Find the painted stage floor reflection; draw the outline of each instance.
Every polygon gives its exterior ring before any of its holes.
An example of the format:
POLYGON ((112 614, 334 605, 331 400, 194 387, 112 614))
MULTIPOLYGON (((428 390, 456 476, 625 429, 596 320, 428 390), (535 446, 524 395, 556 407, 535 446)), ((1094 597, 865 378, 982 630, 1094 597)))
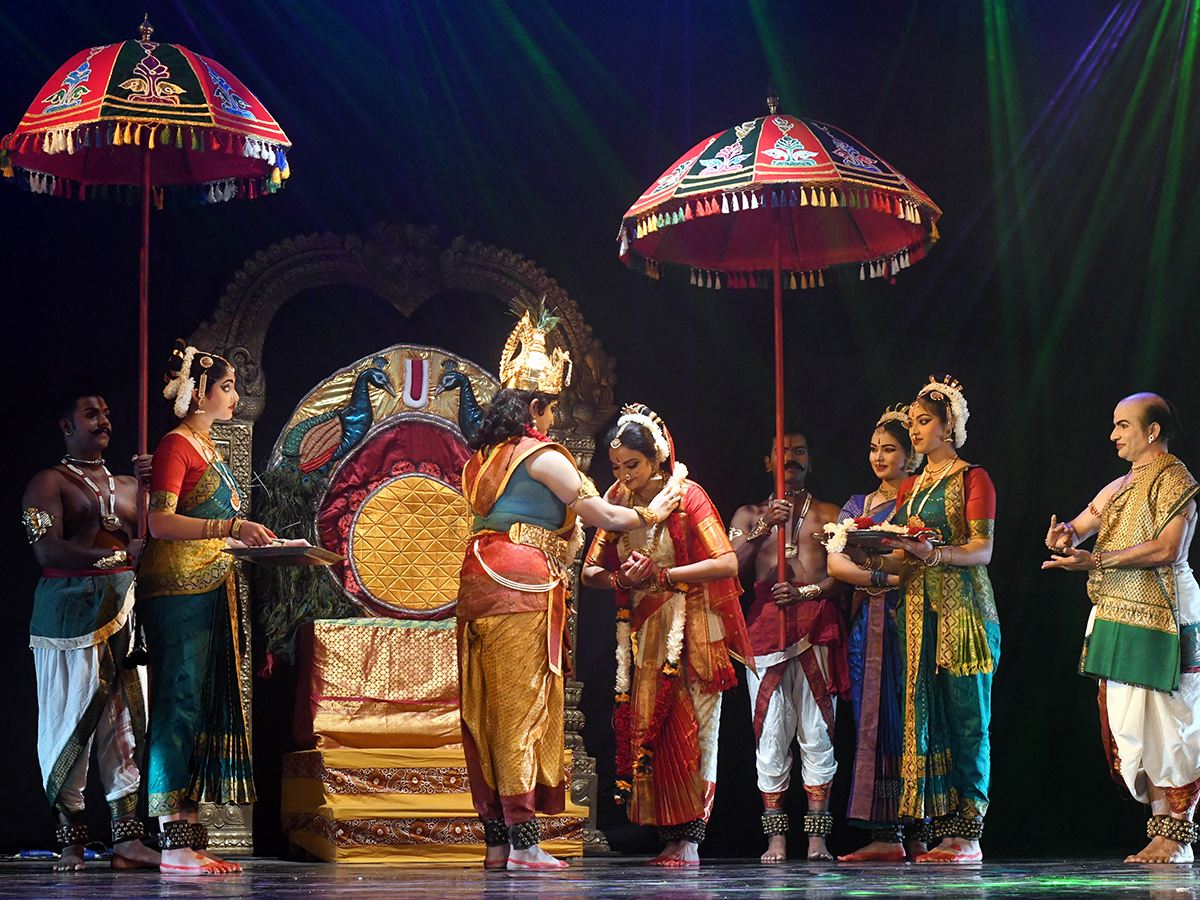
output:
POLYGON ((199 878, 163 877, 151 872, 113 872, 100 862, 84 873, 63 876, 41 862, 0 862, 0 899, 61 898, 139 900, 146 898, 267 898, 271 900, 433 898, 440 900, 469 900, 510 896, 540 900, 592 897, 685 900, 750 897, 841 898, 941 897, 956 900, 1007 897, 1102 897, 1200 900, 1200 871, 1188 866, 1132 867, 1108 860, 1001 861, 960 868, 883 864, 812 864, 795 860, 772 868, 745 860, 712 860, 698 870, 666 872, 645 867, 641 858, 606 858, 572 862, 570 868, 559 873, 483 872, 481 868, 312 864, 260 859, 244 861, 246 872, 240 876, 199 878))

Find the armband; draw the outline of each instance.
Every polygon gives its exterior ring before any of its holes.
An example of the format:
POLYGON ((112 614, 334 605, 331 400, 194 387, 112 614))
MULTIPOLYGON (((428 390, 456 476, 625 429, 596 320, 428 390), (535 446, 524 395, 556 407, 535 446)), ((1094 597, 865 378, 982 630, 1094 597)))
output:
POLYGON ((589 499, 600 495, 594 483, 586 474, 580 473, 581 479, 581 485, 578 493, 575 499, 568 505, 573 505, 581 500, 589 499))
POLYGON ((30 545, 35 543, 43 537, 53 522, 53 516, 39 509, 31 507, 23 511, 22 519, 30 545))
POLYGON ((751 531, 746 535, 747 541, 754 540, 770 532, 773 528, 767 525, 764 517, 760 517, 755 524, 751 531))
POLYGON ((156 491, 151 493, 148 505, 148 512, 151 513, 161 512, 166 513, 175 513, 177 509, 178 499, 177 495, 169 491, 156 491))

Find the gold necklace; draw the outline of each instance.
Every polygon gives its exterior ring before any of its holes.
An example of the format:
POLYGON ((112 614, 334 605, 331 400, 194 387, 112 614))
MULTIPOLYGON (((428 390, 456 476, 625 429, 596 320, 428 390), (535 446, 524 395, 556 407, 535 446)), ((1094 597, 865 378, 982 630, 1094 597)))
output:
POLYGON ((935 469, 931 466, 927 465, 922 474, 923 476, 927 474, 934 477, 938 476, 944 471, 958 461, 959 457, 956 455, 951 457, 948 461, 939 468, 935 469))
MULTIPOLYGON (((932 483, 917 510, 915 517, 919 518, 926 502, 951 468, 952 466, 948 463, 938 470, 937 480, 932 483)), ((906 518, 913 518, 912 506, 916 496, 923 490, 925 476, 930 470, 926 467, 919 479, 913 492, 909 497, 906 510, 906 518)), ((959 459, 955 455, 949 463, 955 462, 959 459)))
POLYGON ((210 435, 201 432, 196 429, 189 423, 185 421, 182 424, 186 427, 200 444, 211 454, 207 461, 211 461, 221 458, 216 446, 210 435))

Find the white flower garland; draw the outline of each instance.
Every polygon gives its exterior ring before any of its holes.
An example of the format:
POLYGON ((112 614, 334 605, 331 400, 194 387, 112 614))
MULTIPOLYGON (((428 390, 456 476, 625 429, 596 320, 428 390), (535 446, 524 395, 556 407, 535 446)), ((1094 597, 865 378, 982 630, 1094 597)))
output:
POLYGON ((617 421, 618 437, 626 424, 633 423, 644 426, 649 432, 655 445, 656 461, 660 464, 666 461, 669 457, 669 447, 663 433, 657 424, 648 416, 642 413, 628 412, 621 415, 617 421))
POLYGON ((678 666, 681 658, 684 638, 686 597, 683 592, 677 591, 669 602, 673 609, 671 623, 666 642, 666 660, 673 667, 678 666))
MULTIPOLYGON (((627 693, 630 689, 633 654, 633 635, 630 622, 626 620, 618 620, 616 628, 616 657, 617 665, 614 688, 617 694, 627 693)), ((672 610, 672 617, 666 640, 666 662, 673 667, 678 666, 681 660, 686 622, 686 594, 677 590, 669 602, 672 610)), ((676 462, 668 484, 681 484, 688 477, 688 469, 682 462, 676 462)))
POLYGON ((631 626, 628 621, 617 621, 617 644, 616 655, 617 665, 615 683, 615 691, 619 694, 628 692, 631 685, 632 645, 632 637, 631 626))
POLYGON ((886 522, 874 525, 864 529, 855 523, 855 519, 849 518, 839 523, 828 523, 824 525, 824 532, 830 536, 825 543, 826 553, 840 553, 846 548, 848 532, 860 530, 867 530, 899 534, 907 534, 909 530, 907 526, 901 526, 886 522))
POLYGON ((166 384, 163 390, 163 396, 167 399, 174 399, 174 411, 177 417, 182 419, 187 416, 190 406, 195 383, 190 371, 197 349, 192 346, 187 346, 183 355, 183 360, 178 374, 166 384))
POLYGON ((922 387, 918 393, 918 397, 935 392, 939 392, 943 394, 949 399, 951 412, 954 419, 954 445, 957 449, 964 444, 967 436, 966 425, 969 415, 969 409, 964 396, 960 389, 945 382, 932 381, 922 387))

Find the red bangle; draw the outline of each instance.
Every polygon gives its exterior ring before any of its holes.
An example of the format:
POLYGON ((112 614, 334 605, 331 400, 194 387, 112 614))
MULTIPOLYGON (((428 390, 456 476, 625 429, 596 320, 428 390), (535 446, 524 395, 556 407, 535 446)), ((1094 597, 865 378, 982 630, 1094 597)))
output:
POLYGON ((656 577, 657 586, 664 592, 672 592, 676 589, 673 582, 669 577, 669 572, 670 566, 659 570, 656 577))
POLYGON ((615 591, 625 590, 626 588, 619 583, 618 578, 618 572, 614 571, 610 573, 610 583, 615 591))

